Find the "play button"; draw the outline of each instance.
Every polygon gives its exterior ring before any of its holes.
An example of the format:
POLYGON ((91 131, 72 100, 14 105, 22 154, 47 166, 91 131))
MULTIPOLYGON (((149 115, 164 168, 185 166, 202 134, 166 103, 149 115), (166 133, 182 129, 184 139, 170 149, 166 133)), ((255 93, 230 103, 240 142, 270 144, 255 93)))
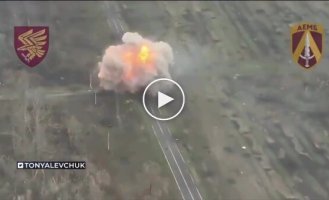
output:
POLYGON ((158 92, 158 108, 160 108, 172 101, 175 99, 161 92, 158 92))
POLYGON ((184 107, 185 103, 185 95, 180 85, 176 82, 170 79, 165 78, 161 78, 153 81, 146 87, 143 93, 143 105, 148 115, 155 119, 163 121, 170 120, 176 117, 180 114, 184 107))

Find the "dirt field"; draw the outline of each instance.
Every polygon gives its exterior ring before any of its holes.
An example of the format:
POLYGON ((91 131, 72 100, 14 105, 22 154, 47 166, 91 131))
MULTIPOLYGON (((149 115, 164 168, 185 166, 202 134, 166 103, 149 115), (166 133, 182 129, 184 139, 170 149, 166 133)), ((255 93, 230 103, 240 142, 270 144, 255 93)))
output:
POLYGON ((328 61, 326 57, 312 70, 307 71, 291 62, 289 23, 304 21, 320 22, 327 28, 328 12, 322 9, 327 3, 316 3, 268 2, 264 3, 238 2, 206 2, 192 4, 185 10, 173 3, 166 4, 171 13, 181 12, 176 21, 180 26, 192 32, 176 31, 177 35, 195 48, 189 48, 190 66, 186 66, 186 70, 191 72, 187 75, 182 73, 180 80, 187 94, 187 109, 174 124, 186 155, 190 157, 191 165, 199 176, 206 199, 328 199, 328 193, 328 110, 328 69, 326 68, 328 61), (202 141, 202 136, 207 139, 202 141))
MULTIPOLYGON (((328 35, 329 19, 328 2, 225 2, 208 1, 204 2, 115 2, 122 17, 121 21, 128 31, 136 31, 149 38, 168 42, 174 48, 175 64, 172 77, 180 83, 186 94, 186 106, 180 116, 169 122, 180 149, 188 164, 202 195, 205 200, 329 200, 329 108, 327 98, 329 94, 329 77, 327 49, 329 41, 325 40, 324 55, 320 64, 308 71, 292 62, 290 50, 290 25, 297 22, 308 21, 323 24, 328 35)), ((41 95, 51 91, 75 91, 88 89, 89 73, 94 67, 107 45, 117 42, 114 27, 108 26, 103 2, 91 3, 54 2, 20 3, 0 2, 0 41, 2 58, 0 64, 0 95, 7 95, 13 91, 22 97, 18 102, 3 101, 0 114, 1 151, 0 173, 4 178, 0 180, 0 199, 17 199, 20 195, 24 200, 45 199, 164 199, 182 199, 155 138, 151 133, 150 126, 146 113, 142 113, 138 95, 120 95, 121 121, 116 118, 116 102, 113 95, 100 96, 97 106, 93 105, 93 95, 60 99, 45 103, 34 104, 36 99, 25 100, 24 91, 29 88, 41 95), (23 68, 12 47, 12 26, 26 24, 50 23, 52 27, 51 48, 46 60, 32 72, 23 68), (57 172, 16 172, 13 167, 17 159, 36 159, 64 158, 88 160, 91 166, 85 173, 57 172), (106 149, 109 133, 111 150, 106 149), (148 191, 152 182, 152 193, 148 191), (31 114, 29 106, 34 105, 31 114)))
POLYGON ((144 114, 137 109, 134 102, 137 97, 130 95, 117 95, 116 99, 114 94, 99 94, 95 106, 93 93, 87 93, 89 86, 89 74, 96 65, 106 46, 115 41, 107 24, 105 14, 100 3, 93 4, 88 2, 80 4, 47 2, 37 2, 29 4, 15 3, 1 3, 1 16, 12 16, 6 20, 2 17, 1 42, 1 52, 4 58, 0 62, 0 93, 1 99, 0 116, 0 171, 1 175, 0 184, 0 199, 30 200, 47 199, 119 199, 179 199, 180 195, 159 146, 148 125, 144 114), (12 32, 13 26, 26 23, 37 24, 45 24, 50 26, 51 34, 50 48, 46 59, 37 68, 31 69, 24 66, 18 59, 12 46, 12 32), (38 171, 32 170, 16 171, 16 160, 84 160, 87 164, 87 170, 81 171, 50 170, 38 171), (64 94, 73 95, 48 98, 49 94, 64 94), (120 120, 116 118, 119 114, 120 120))

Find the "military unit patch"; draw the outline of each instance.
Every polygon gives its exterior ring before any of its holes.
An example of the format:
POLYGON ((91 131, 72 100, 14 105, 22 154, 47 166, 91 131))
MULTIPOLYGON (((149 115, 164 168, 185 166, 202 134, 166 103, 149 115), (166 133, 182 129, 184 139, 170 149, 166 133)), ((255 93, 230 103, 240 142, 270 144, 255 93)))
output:
POLYGON ((291 44, 292 58, 296 63, 305 68, 311 68, 318 64, 321 59, 323 54, 324 40, 324 29, 322 25, 313 23, 304 22, 302 23, 296 24, 291 27, 291 44))
POLYGON ((30 67, 34 67, 38 65, 45 57, 48 51, 49 41, 49 28, 42 26, 19 26, 14 28, 14 44, 15 50, 17 55, 23 63, 30 67))

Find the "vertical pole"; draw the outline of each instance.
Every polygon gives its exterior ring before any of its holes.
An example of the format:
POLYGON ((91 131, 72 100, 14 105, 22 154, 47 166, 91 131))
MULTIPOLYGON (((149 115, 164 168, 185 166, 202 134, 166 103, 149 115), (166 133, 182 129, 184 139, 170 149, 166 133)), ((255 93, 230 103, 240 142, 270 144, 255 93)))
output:
POLYGON ((94 100, 95 106, 97 103, 97 98, 96 91, 94 91, 94 100))
POLYGON ((108 143, 107 141, 107 146, 108 152, 110 150, 110 146, 109 142, 110 144, 109 135, 109 130, 108 132, 107 139, 108 143))

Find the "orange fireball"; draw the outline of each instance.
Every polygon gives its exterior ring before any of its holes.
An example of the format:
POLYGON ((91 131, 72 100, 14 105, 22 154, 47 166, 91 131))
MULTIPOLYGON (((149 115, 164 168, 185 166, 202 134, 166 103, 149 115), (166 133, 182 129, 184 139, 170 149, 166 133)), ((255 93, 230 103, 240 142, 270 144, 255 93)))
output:
POLYGON ((138 56, 140 60, 144 63, 146 63, 146 60, 147 62, 150 56, 150 50, 147 46, 143 45, 140 50, 138 56))
POLYGON ((142 71, 147 72, 151 72, 152 73, 156 70, 152 60, 152 55, 151 51, 149 47, 145 45, 143 45, 139 48, 135 48, 137 49, 132 48, 128 48, 124 51, 123 56, 123 60, 126 65, 126 69, 125 67, 123 78, 124 76, 124 80, 129 81, 133 79, 134 77, 140 75, 138 74, 143 72, 142 71))

